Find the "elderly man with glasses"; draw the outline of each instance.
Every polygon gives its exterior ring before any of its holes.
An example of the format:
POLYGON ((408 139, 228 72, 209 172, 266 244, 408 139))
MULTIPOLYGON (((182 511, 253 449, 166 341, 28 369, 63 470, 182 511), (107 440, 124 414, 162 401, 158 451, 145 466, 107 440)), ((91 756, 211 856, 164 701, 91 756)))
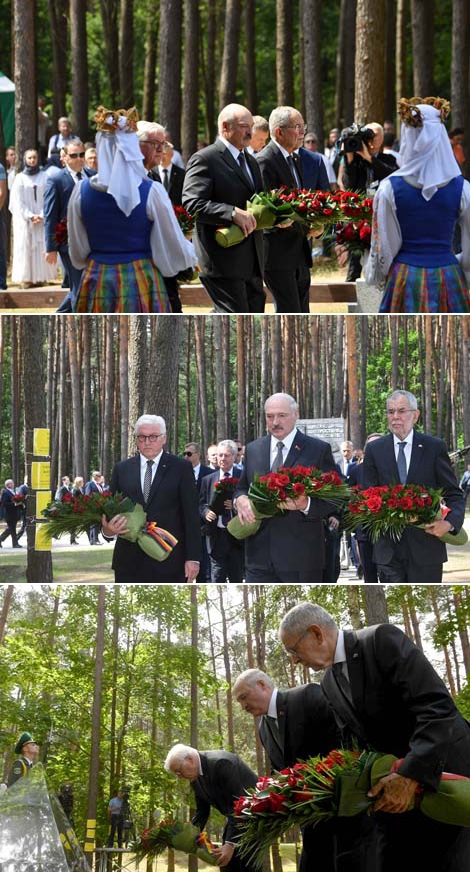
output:
POLYGON ((110 489, 112 493, 121 493, 143 506, 148 521, 155 521, 179 540, 172 552, 164 561, 160 562, 149 556, 135 543, 119 538, 119 534, 127 531, 127 523, 125 517, 119 514, 108 521, 103 516, 102 523, 103 534, 108 537, 118 536, 114 551, 112 565, 117 583, 166 583, 193 582, 198 575, 201 549, 201 537, 196 486, 191 466, 183 459, 165 451, 166 435, 166 424, 162 417, 155 415, 142 415, 137 421, 134 429, 137 451, 136 456, 116 464, 111 475, 110 489))
POLYGON ((381 537, 374 546, 374 560, 377 564, 380 581, 386 583, 437 583, 442 581, 443 563, 447 561, 446 547, 439 537, 447 533, 458 532, 462 526, 465 514, 465 502, 453 469, 445 444, 442 440, 413 429, 420 416, 416 396, 404 390, 395 390, 387 399, 386 412, 390 434, 370 442, 366 447, 363 465, 363 487, 397 484, 415 484, 442 490, 443 499, 449 511, 445 519, 435 521, 426 525, 424 529, 413 526, 407 526, 400 540, 396 543, 388 536, 381 537))
MULTIPOLYGON (((310 269, 312 265, 311 246, 307 231, 302 224, 295 222, 289 226, 279 225, 274 229, 264 231, 265 255, 265 281, 274 298, 276 313, 309 313, 310 269)), ((287 106, 279 106, 272 111, 269 120, 271 141, 256 157, 261 172, 264 189, 276 189, 282 186, 290 188, 301 188, 305 186, 304 171, 301 160, 296 152, 303 138, 305 129, 302 116, 297 109, 287 106)))

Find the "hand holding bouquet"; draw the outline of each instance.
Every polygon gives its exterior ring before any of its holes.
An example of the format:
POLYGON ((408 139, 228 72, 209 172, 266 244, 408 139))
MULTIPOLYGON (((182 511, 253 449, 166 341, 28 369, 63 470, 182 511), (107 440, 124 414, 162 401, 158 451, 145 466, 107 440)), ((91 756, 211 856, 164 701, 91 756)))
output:
MULTIPOLYGON (((422 527, 446 515, 449 510, 442 506, 442 491, 413 484, 397 484, 372 487, 362 490, 353 487, 353 496, 347 507, 347 513, 343 522, 346 529, 353 531, 359 526, 369 535, 373 543, 387 534, 397 543, 408 525, 422 527)), ((467 534, 463 529, 457 534, 447 534, 439 538, 448 544, 461 545, 467 541, 467 534)))
POLYGON ((314 467, 294 466, 296 467, 282 467, 276 472, 271 472, 262 476, 255 476, 254 482, 249 486, 248 496, 256 521, 242 524, 238 517, 234 517, 227 526, 228 531, 237 539, 243 539, 255 534, 260 527, 263 518, 284 514, 286 510, 285 505, 286 500, 296 500, 300 497, 305 496, 314 499, 322 499, 340 507, 348 500, 351 492, 349 488, 335 471, 324 472, 314 467))
POLYGON ((188 854, 194 854, 207 863, 213 865, 217 864, 216 846, 212 843, 205 831, 200 833, 198 828, 190 823, 185 824, 173 820, 165 821, 154 827, 146 829, 142 832, 137 840, 129 844, 129 850, 135 854, 137 862, 145 858, 153 859, 161 854, 168 848, 182 851, 188 854))
POLYGON ((234 492, 239 481, 239 478, 232 477, 228 477, 222 479, 215 483, 214 488, 214 493, 209 505, 209 508, 217 515, 221 515, 225 507, 224 503, 228 500, 232 500, 234 492))
POLYGON ((182 206, 175 205, 173 209, 179 225, 186 238, 191 238, 195 223, 196 216, 192 215, 182 206))
POLYGON ((125 517, 128 531, 119 536, 135 543, 150 556, 159 561, 166 560, 178 541, 170 532, 158 527, 154 521, 147 522, 143 507, 120 494, 113 495, 108 490, 101 493, 81 494, 73 495, 67 492, 61 501, 53 500, 41 513, 48 520, 44 527, 49 538, 58 537, 65 533, 81 534, 88 531, 91 526, 101 525, 103 515, 109 520, 118 514, 125 517))

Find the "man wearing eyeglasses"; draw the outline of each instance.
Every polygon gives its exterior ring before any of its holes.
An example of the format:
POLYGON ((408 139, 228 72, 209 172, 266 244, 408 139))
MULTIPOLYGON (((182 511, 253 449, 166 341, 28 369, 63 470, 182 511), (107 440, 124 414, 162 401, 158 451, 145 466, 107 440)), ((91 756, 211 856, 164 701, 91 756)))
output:
POLYGON ((442 581, 443 563, 447 561, 446 547, 439 537, 447 533, 458 532, 463 524, 465 513, 465 502, 457 481, 445 444, 442 440, 414 430, 420 414, 416 397, 408 391, 396 390, 387 398, 386 411, 390 434, 369 443, 366 448, 363 465, 363 487, 410 483, 432 488, 441 488, 445 504, 450 510, 445 519, 433 521, 423 529, 413 526, 407 526, 400 540, 396 543, 388 536, 381 537, 374 547, 374 560, 378 566, 379 580, 384 583, 438 583, 442 581))
POLYGON ((139 121, 137 125, 137 133, 139 141, 139 145, 144 158, 144 166, 151 178, 156 179, 151 171, 160 164, 165 143, 165 134, 163 126, 155 122, 139 121))
POLYGON ((45 259, 48 264, 56 264, 59 254, 63 268, 69 279, 70 289, 58 309, 60 313, 73 311, 73 305, 78 293, 82 271, 73 266, 69 253, 69 249, 66 232, 63 241, 58 240, 57 225, 66 219, 69 200, 76 184, 79 184, 83 177, 94 175, 94 171, 84 166, 85 162, 85 147, 78 139, 67 143, 63 147, 64 152, 63 156, 64 168, 48 176, 45 187, 44 200, 45 259))
MULTIPOLYGON (((302 224, 295 222, 288 226, 279 225, 274 229, 264 231, 265 257, 265 281, 274 298, 276 313, 309 313, 310 269, 312 265, 311 246, 307 231, 302 224)), ((274 109, 269 118, 271 141, 256 157, 260 168, 265 189, 276 189, 282 186, 290 188, 304 188, 304 171, 300 160, 296 152, 305 129, 302 115, 294 107, 282 106, 274 109)))
POLYGON ((134 430, 138 454, 134 457, 116 464, 112 472, 110 487, 111 493, 121 493, 144 507, 148 521, 154 521, 175 536, 178 541, 172 552, 165 560, 160 562, 150 557, 135 543, 119 538, 119 534, 127 531, 126 517, 118 514, 108 521, 103 516, 102 523, 103 534, 108 537, 118 536, 114 551, 112 564, 116 583, 168 583, 193 582, 199 573, 201 538, 197 494, 193 473, 190 465, 183 459, 165 451, 166 435, 166 426, 163 418, 155 415, 142 415, 135 424, 134 430))

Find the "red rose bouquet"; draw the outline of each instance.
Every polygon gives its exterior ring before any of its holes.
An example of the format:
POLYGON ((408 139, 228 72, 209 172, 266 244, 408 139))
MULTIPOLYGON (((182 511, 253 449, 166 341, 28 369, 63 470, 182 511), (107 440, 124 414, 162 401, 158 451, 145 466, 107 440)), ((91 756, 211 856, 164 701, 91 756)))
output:
POLYGON ((217 864, 216 846, 211 841, 205 831, 199 833, 199 829, 190 823, 184 824, 178 821, 170 820, 165 821, 154 827, 145 829, 135 841, 129 844, 129 849, 135 856, 137 862, 145 858, 153 859, 169 848, 182 851, 188 854, 194 854, 207 863, 213 865, 217 864))
MULTIPOLYGON (((295 825, 300 826, 311 825, 335 816, 355 816, 370 807, 375 800, 367 797, 367 793, 382 777, 398 769, 401 761, 392 755, 344 750, 332 750, 326 757, 316 756, 283 770, 272 777, 260 778, 256 786, 235 802, 235 814, 242 833, 239 845, 241 854, 258 869, 262 868, 265 855, 271 844, 295 825)), ((428 792, 419 788, 410 804, 411 808, 417 807, 426 815, 434 820, 459 826, 470 827, 470 779, 443 772, 438 792, 428 792)))
POLYGON ((349 253, 360 256, 370 249, 372 227, 370 222, 363 219, 356 223, 352 222, 344 224, 337 225, 335 235, 335 244, 345 249, 349 253))
POLYGON ((55 229, 55 240, 58 246, 67 245, 68 241, 67 215, 56 224, 55 229))
POLYGON ((243 539, 255 534, 261 525, 262 519, 276 515, 282 515, 287 511, 283 505, 286 499, 296 499, 302 496, 328 501, 337 507, 343 506, 350 496, 351 490, 343 481, 340 475, 335 470, 324 472, 314 467, 294 466, 296 467, 282 467, 276 472, 271 472, 262 476, 256 476, 254 481, 249 488, 248 495, 256 518, 255 522, 242 524, 238 517, 234 517, 227 526, 228 531, 237 539, 243 539))
MULTIPOLYGON (((289 197, 290 189, 284 186, 278 189, 273 189, 254 194, 246 204, 246 210, 252 213, 256 219, 258 229, 272 229, 275 225, 289 221, 296 220, 296 215, 289 197)), ((216 242, 223 247, 229 247, 243 242, 245 238, 242 229, 233 223, 230 227, 217 228, 215 236, 216 242)))
POLYGON ((103 514, 109 520, 117 514, 123 515, 127 522, 128 531, 120 537, 135 543, 151 557, 159 561, 166 560, 178 541, 169 531, 157 526, 154 521, 147 522, 143 507, 120 494, 111 494, 109 490, 101 493, 92 493, 88 495, 66 493, 61 501, 53 500, 42 512, 47 521, 44 527, 49 538, 58 537, 65 533, 79 534, 88 531, 91 526, 100 525, 103 514))
MULTIPOLYGON (((450 510, 442 504, 442 490, 429 488, 414 484, 395 484, 367 488, 363 490, 353 487, 353 496, 347 507, 347 512, 343 522, 346 529, 354 531, 359 526, 370 535, 371 541, 375 542, 382 537, 388 534, 395 542, 399 540, 407 526, 423 526, 445 516, 450 510)), ((455 535, 447 534, 440 538, 447 543, 458 545, 465 544, 467 536, 464 530, 455 535)))
POLYGON ((373 199, 357 192, 346 190, 348 191, 338 191, 332 194, 331 198, 335 204, 338 216, 338 222, 358 222, 364 220, 371 223, 373 211, 373 199))
POLYGON ((174 212, 180 227, 182 231, 185 236, 190 236, 193 231, 195 223, 195 216, 190 214, 183 206, 173 206, 174 212))
POLYGON ((218 515, 222 514, 224 507, 224 502, 233 498, 234 492, 239 481, 239 478, 233 477, 226 477, 215 483, 214 488, 214 493, 209 505, 210 509, 218 515))
POLYGON ((12 501, 16 507, 21 507, 25 505, 26 498, 26 494, 19 493, 15 493, 12 497, 12 501))

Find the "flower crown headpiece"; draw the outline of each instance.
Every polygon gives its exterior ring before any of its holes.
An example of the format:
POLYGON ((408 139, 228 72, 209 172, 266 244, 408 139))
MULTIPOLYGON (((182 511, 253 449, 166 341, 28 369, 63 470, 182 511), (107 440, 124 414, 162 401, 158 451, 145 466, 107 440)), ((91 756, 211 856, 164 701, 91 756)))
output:
POLYGON ((398 106, 400 115, 403 121, 407 126, 416 127, 423 127, 423 120, 421 112, 418 108, 418 104, 430 105, 439 111, 441 120, 443 123, 451 111, 451 106, 450 102, 443 98, 437 97, 428 97, 424 98, 418 97, 414 97, 409 99, 405 98, 401 98, 398 106))
POLYGON ((138 113, 136 107, 128 109, 119 109, 115 111, 106 109, 104 106, 98 106, 94 118, 96 122, 98 131, 110 133, 114 134, 117 131, 129 133, 137 131, 138 113))

